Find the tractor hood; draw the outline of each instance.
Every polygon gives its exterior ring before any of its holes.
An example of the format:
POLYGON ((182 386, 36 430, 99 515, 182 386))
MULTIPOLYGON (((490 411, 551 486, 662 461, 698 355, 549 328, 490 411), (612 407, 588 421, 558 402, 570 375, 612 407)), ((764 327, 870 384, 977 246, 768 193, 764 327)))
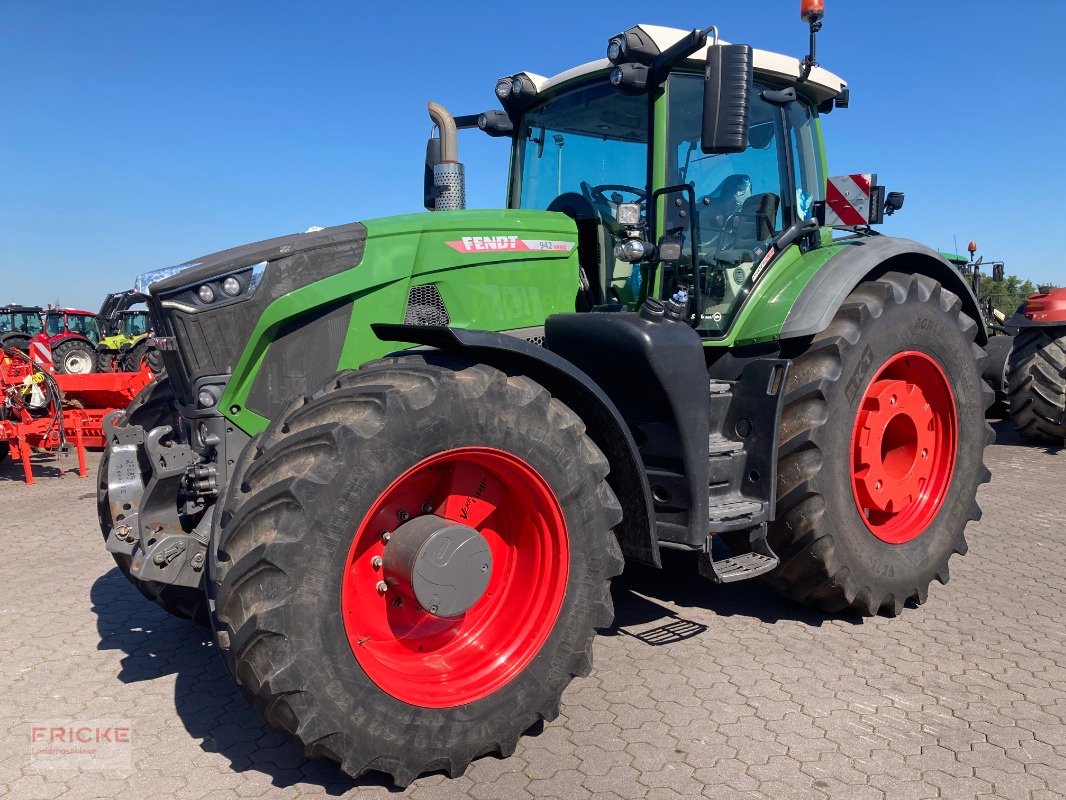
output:
MULTIPOLYGON (((135 288, 148 293, 155 331, 165 341, 162 354, 179 399, 190 403, 202 381, 231 375, 238 385, 253 378, 267 351, 282 353, 271 345, 277 340, 303 341, 305 334, 313 339, 284 357, 284 361, 305 361, 313 353, 315 369, 307 374, 307 387, 342 368, 349 354, 373 355, 396 347, 378 343, 369 326, 377 322, 439 324, 500 329, 542 325, 547 314, 573 310, 579 279, 576 223, 561 213, 526 210, 463 210, 387 217, 281 237, 234 248, 140 276, 135 288)), ((283 387, 273 382, 269 393, 279 397, 304 379, 286 366, 294 379, 283 387)))
POLYGON ((135 280, 134 292, 148 293, 150 289, 159 294, 192 283, 209 279, 230 271, 262 262, 269 262, 286 256, 345 241, 365 238, 366 230, 362 223, 350 223, 346 225, 278 237, 228 249, 171 267, 167 267, 144 273, 135 280))
POLYGON ((571 220, 558 213, 529 210, 467 210, 453 212, 421 213, 378 218, 363 223, 357 222, 278 237, 232 248, 191 260, 179 265, 153 270, 137 277, 133 291, 158 295, 260 264, 267 265, 278 260, 324 248, 364 241, 368 237, 429 236, 427 244, 448 246, 452 252, 447 260, 454 259, 454 252, 466 255, 516 253, 533 251, 561 255, 569 254, 576 246, 576 231, 571 220))

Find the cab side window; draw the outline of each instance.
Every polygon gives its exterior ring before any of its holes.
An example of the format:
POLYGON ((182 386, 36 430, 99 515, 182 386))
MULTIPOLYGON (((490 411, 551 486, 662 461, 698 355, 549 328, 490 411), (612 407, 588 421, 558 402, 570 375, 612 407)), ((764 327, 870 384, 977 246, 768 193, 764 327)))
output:
POLYGON ((813 215, 813 202, 824 200, 825 178, 821 156, 817 143, 819 139, 816 130, 817 120, 811 107, 805 103, 797 101, 788 106, 788 121, 794 168, 794 181, 796 188, 796 215, 798 219, 810 219, 813 215))
MULTIPOLYGON (((764 258, 774 237, 791 223, 795 206, 785 155, 788 143, 781 108, 762 100, 758 83, 753 91, 746 150, 738 154, 704 155, 701 149, 703 83, 702 76, 677 74, 671 77, 669 107, 670 166, 667 183, 693 184, 697 203, 697 273, 682 287, 696 297, 700 311, 699 330, 709 337, 724 335, 748 292, 755 266, 764 258)), ((668 219, 667 228, 684 228, 677 221, 668 219)))

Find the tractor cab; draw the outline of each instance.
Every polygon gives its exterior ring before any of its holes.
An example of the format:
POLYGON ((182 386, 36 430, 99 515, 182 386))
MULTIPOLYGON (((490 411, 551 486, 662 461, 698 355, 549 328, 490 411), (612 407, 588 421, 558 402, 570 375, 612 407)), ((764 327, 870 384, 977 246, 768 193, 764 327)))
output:
POLYGON ((20 333, 34 335, 40 331, 42 326, 40 307, 32 307, 13 305, 0 307, 0 335, 11 333, 20 333))
POLYGON ((29 344, 32 338, 42 330, 41 307, 22 306, 13 304, 0 308, 0 351, 10 348, 14 348, 23 352, 28 352, 29 344))
POLYGON ((45 332, 55 345, 55 340, 68 337, 74 336, 86 339, 95 347, 101 339, 101 331, 99 321, 96 315, 88 311, 69 309, 49 309, 45 315, 45 332))
POLYGON ((124 311, 119 313, 117 332, 126 337, 133 338, 150 333, 151 325, 149 312, 145 309, 136 309, 124 311))
POLYGON ((523 73, 497 83, 497 94, 516 122, 509 207, 560 211, 576 219, 583 244, 581 268, 589 286, 587 301, 592 307, 614 304, 634 306, 651 293, 665 299, 681 291, 693 299, 690 322, 706 337, 718 337, 727 331, 774 239, 792 226, 814 218, 816 203, 825 199, 826 166, 817 116, 847 101, 845 81, 817 67, 800 83, 804 68, 802 60, 749 48, 753 70, 741 77, 747 105, 740 145, 728 148, 704 139, 707 58, 732 47, 718 40, 709 48, 694 47, 693 33, 641 24, 611 39, 609 57, 548 78, 523 73), (617 219, 620 205, 640 204, 639 225, 658 231, 656 245, 672 241, 680 252, 655 275, 645 253, 615 252, 627 233, 617 219), (662 77, 659 91, 627 87, 628 75, 679 46, 691 49, 662 77), (653 214, 647 217, 649 186, 655 201, 653 214))
MULTIPOLYGON (((827 169, 818 117, 849 103, 847 83, 814 61, 814 34, 820 27, 820 4, 804 4, 803 18, 812 25, 811 53, 802 59, 723 42, 714 28, 689 31, 639 24, 608 40, 607 57, 546 78, 526 71, 499 79, 494 90, 504 110, 454 120, 459 128, 477 126, 490 135, 512 139, 508 208, 562 212, 577 224, 580 285, 575 310, 636 309, 649 297, 681 302, 688 322, 706 340, 725 340, 759 277, 795 243, 801 253, 820 245, 822 225, 866 226, 880 215, 884 189, 867 185, 864 214, 845 223, 831 215, 826 221, 827 169)), ((440 162, 439 151, 450 138, 443 133, 427 162, 427 209, 444 210, 461 206, 462 164, 440 162)), ((855 176, 861 192, 865 177, 855 176)))

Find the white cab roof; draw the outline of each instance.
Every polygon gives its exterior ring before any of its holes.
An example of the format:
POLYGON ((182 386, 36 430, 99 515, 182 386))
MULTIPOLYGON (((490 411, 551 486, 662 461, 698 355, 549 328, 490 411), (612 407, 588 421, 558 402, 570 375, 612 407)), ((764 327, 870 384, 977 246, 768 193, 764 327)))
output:
MULTIPOLYGON (((800 76, 801 64, 798 58, 754 48, 754 67, 757 74, 793 82, 800 76)), ((833 98, 848 85, 843 79, 820 67, 814 67, 801 91, 818 102, 833 98)), ((531 79, 539 93, 588 74, 611 68, 611 63, 604 58, 565 71, 549 78, 528 72, 523 73, 531 79)), ((653 25, 642 24, 637 26, 651 38, 662 52, 687 35, 689 31, 653 25)), ((686 60, 692 63, 701 63, 706 61, 706 50, 702 48, 686 60)), ((718 44, 729 44, 723 40, 719 39, 718 44)))

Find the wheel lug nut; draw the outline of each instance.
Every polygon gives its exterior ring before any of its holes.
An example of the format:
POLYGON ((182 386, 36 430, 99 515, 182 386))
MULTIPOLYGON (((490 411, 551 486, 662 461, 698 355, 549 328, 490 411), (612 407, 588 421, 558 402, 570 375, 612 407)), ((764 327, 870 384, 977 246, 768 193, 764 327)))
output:
POLYGON ((392 605, 397 608, 402 607, 403 601, 401 597, 397 596, 392 600, 392 605))
POLYGON ((879 491, 882 489, 882 481, 878 480, 875 485, 875 489, 879 491))
POLYGON ((427 502, 422 505, 422 513, 428 514, 434 509, 431 503, 427 502))
POLYGON ((924 448, 921 452, 921 458, 925 459, 926 458, 928 457, 928 450, 924 448))
POLYGON ((383 561, 380 556, 376 556, 371 559, 371 565, 374 570, 377 570, 381 568, 383 561))
POLYGON ((376 585, 376 590, 379 594, 383 594, 389 589, 385 581, 379 581, 376 585))
POLYGON ((391 538, 391 533, 387 531, 383 531, 380 535, 380 538, 383 544, 387 544, 391 538))
POLYGON ((892 395, 889 400, 890 405, 896 405, 897 401, 896 395, 892 395))
POLYGON ((398 512, 398 517, 401 522, 405 522, 409 520, 410 516, 408 512, 404 510, 398 512))

